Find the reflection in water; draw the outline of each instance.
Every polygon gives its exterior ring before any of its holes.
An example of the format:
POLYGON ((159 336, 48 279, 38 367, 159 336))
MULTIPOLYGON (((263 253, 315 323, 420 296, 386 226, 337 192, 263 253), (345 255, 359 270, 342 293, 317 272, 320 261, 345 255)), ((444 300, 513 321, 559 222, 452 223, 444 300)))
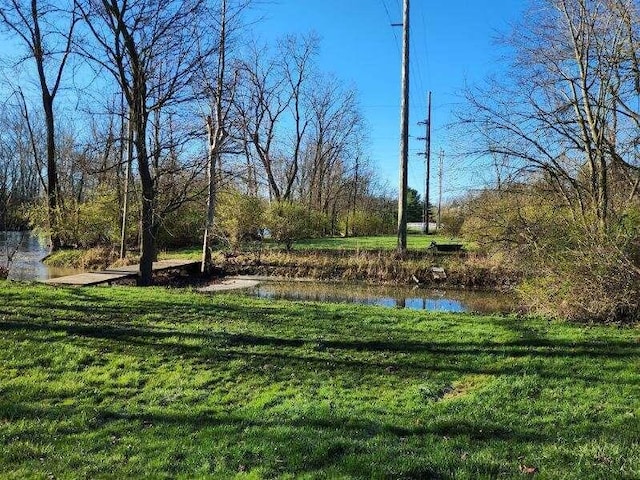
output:
POLYGON ((328 302, 352 303, 418 310, 449 312, 508 313, 516 310, 516 300, 511 296, 503 293, 482 291, 449 290, 445 291, 428 288, 394 287, 384 287, 366 286, 359 284, 307 282, 269 282, 261 284, 247 293, 262 298, 328 302))
POLYGON ((9 279, 22 281, 39 280, 58 277, 78 272, 72 269, 49 267, 41 261, 49 252, 49 247, 40 241, 38 237, 28 232, 19 232, 11 231, 9 232, 0 232, 0 265, 6 265, 7 255, 16 252, 10 266, 9 279))

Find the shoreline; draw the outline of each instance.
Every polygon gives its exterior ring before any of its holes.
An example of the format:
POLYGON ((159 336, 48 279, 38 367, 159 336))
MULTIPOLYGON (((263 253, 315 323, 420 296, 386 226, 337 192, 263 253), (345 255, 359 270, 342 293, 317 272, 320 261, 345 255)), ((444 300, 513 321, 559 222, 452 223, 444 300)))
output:
MULTIPOLYGON (((215 278, 251 276, 267 278, 271 280, 304 281, 356 282, 371 285, 414 285, 466 289, 476 289, 503 292, 511 291, 523 280, 523 274, 500 261, 475 253, 460 255, 437 255, 413 250, 399 259, 394 252, 374 250, 362 251, 336 250, 294 250, 289 252, 278 250, 267 250, 260 252, 213 252, 214 267, 210 277, 215 278), (435 268, 444 270, 447 278, 443 279, 433 272, 435 268)), ((67 250, 52 254, 43 262, 50 266, 76 268, 80 270, 95 270, 135 263, 138 259, 130 256, 124 260, 117 259, 110 249, 91 249, 87 250, 67 250)), ((194 260, 194 254, 179 254, 169 252, 159 255, 161 259, 177 258, 194 260)))

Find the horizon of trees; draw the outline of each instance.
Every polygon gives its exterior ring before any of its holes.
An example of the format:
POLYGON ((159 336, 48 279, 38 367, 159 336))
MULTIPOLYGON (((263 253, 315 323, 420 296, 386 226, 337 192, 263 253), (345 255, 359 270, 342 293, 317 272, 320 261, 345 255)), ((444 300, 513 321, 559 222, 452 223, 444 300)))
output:
POLYGON ((245 21, 250 2, 243 0, 30 0, 0 0, 0 21, 5 34, 15 36, 21 49, 6 64, 27 74, 14 76, 6 69, 0 138, 0 196, 3 228, 25 227, 27 222, 50 235, 53 249, 79 245, 114 244, 124 237, 123 248, 141 248, 141 284, 151 283, 151 265, 159 247, 203 238, 206 225, 215 223, 216 192, 229 188, 274 202, 295 202, 325 217, 323 234, 355 233, 343 219, 360 211, 377 216, 394 207, 367 160, 366 125, 358 106, 357 92, 332 74, 321 71, 317 63, 320 41, 315 35, 286 36, 269 46, 252 39, 245 21))
MULTIPOLYGON (((0 196, 3 225, 18 225, 25 219, 51 234, 53 247, 116 244, 121 237, 141 252, 140 284, 150 284, 150 266, 159 247, 202 242, 205 258, 209 240, 220 234, 240 239, 245 235, 229 217, 229 212, 256 213, 227 203, 231 198, 262 209, 247 199, 261 198, 273 203, 267 218, 283 232, 283 243, 295 238, 286 215, 310 212, 303 228, 318 234, 359 235, 375 225, 377 231, 394 228, 394 203, 368 163, 366 127, 355 90, 318 66, 319 39, 313 35, 286 36, 267 46, 251 38, 244 18, 250 3, 244 0, 41 0, 0 0, 0 20, 6 33, 16 34, 22 46, 5 77, 9 87, 0 116, 0 196), (17 67, 30 70, 31 76, 10 75, 17 67), (216 214, 220 198, 226 202, 221 220, 216 214)), ((470 156, 492 159, 497 185, 472 195, 445 213, 445 228, 454 228, 532 273, 521 290, 540 312, 589 318, 619 318, 640 313, 640 10, 637 0, 532 0, 530 13, 501 40, 509 51, 502 76, 469 90, 459 120, 470 156)))

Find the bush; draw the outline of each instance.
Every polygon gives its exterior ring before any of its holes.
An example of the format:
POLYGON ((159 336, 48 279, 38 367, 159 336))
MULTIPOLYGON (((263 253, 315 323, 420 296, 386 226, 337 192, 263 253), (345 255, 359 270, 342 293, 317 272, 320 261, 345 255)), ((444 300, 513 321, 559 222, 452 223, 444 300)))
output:
POLYGON ((312 210, 308 212, 309 218, 309 230, 307 233, 309 237, 321 237, 326 236, 331 229, 331 221, 329 215, 319 211, 312 210))
MULTIPOLYGON (((70 247, 89 248, 97 246, 113 245, 118 241, 120 234, 120 209, 115 192, 110 192, 105 188, 97 190, 93 195, 84 201, 80 202, 73 198, 65 199, 64 207, 58 211, 58 233, 63 245, 70 247)), ((39 234, 49 234, 49 228, 46 202, 44 200, 33 207, 28 214, 32 228, 39 234)))
POLYGON ((221 232, 227 239, 232 249, 236 250, 240 247, 242 243, 248 240, 260 238, 264 219, 264 205, 262 200, 258 197, 241 193, 233 188, 220 193, 218 197, 218 204, 216 210, 216 222, 221 232))
POLYGON ((441 229, 440 233, 453 237, 457 237, 461 236, 462 228, 466 219, 460 208, 449 207, 444 209, 441 214, 441 229))
POLYGON ((525 186, 515 186, 503 191, 486 191, 469 201, 460 233, 465 239, 475 241, 484 248, 510 250, 522 248, 535 249, 551 248, 555 250, 571 246, 565 241, 576 237, 571 231, 572 223, 569 212, 533 188, 525 186))
POLYGON ((204 231, 204 220, 206 212, 205 207, 199 203, 195 202, 188 202, 163 217, 158 232, 157 245, 159 249, 180 248, 189 247, 194 245, 201 244, 204 231))
POLYGON ((297 240, 308 238, 314 234, 314 216, 311 211, 301 204, 289 201, 271 202, 266 212, 265 221, 265 225, 274 240, 285 245, 286 250, 291 250, 293 243, 297 240))
POLYGON ((525 279, 517 289, 525 305, 532 312, 556 318, 595 322, 622 322, 639 320, 640 313, 640 210, 629 206, 619 218, 611 216, 607 233, 597 232, 595 219, 589 217, 589 211, 584 212, 582 220, 559 199, 543 188, 535 185, 514 185, 503 191, 486 191, 467 202, 462 233, 467 239, 476 240, 485 250, 503 254, 503 263, 512 265, 524 274, 525 279))
POLYGON ((340 224, 340 229, 344 236, 370 236, 381 235, 395 232, 396 227, 395 223, 374 212, 362 210, 357 210, 354 212, 350 212, 342 217, 340 224))
POLYGON ((522 284, 518 290, 524 302, 533 312, 553 317, 584 321, 608 323, 637 321, 640 317, 640 266, 634 261, 630 252, 621 250, 614 244, 595 244, 588 246, 584 245, 578 250, 558 252, 543 261, 535 276, 522 284))

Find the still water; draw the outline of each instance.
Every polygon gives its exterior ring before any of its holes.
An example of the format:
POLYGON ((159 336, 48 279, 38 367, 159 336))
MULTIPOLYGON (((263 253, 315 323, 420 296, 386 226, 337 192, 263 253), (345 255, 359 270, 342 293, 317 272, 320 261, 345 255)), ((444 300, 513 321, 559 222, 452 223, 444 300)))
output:
POLYGON ((369 286, 358 284, 309 282, 265 282, 249 290, 247 294, 261 298, 327 302, 352 303, 400 308, 446 312, 474 312, 486 314, 497 313, 508 313, 516 311, 517 305, 516 300, 510 295, 496 292, 425 288, 369 286))
MULTIPOLYGON (((512 296, 495 292, 424 288, 370 286, 353 283, 291 282, 265 282, 245 292, 250 295, 262 298, 308 301, 350 303, 422 310, 449 312, 507 313, 516 311, 516 301, 512 296)), ((6 265, 7 253, 11 254, 16 251, 10 266, 9 279, 27 281, 49 279, 79 272, 73 269, 50 267, 41 262, 49 252, 49 247, 36 236, 28 232, 0 232, 0 265, 6 265)))
POLYGON ((25 281, 49 279, 76 273, 76 270, 63 268, 49 267, 41 261, 49 253, 49 249, 48 245, 30 232, 17 232, 13 231, 7 232, 2 231, 0 234, 0 265, 3 266, 7 265, 7 255, 13 255, 13 259, 10 264, 9 279, 25 281))

